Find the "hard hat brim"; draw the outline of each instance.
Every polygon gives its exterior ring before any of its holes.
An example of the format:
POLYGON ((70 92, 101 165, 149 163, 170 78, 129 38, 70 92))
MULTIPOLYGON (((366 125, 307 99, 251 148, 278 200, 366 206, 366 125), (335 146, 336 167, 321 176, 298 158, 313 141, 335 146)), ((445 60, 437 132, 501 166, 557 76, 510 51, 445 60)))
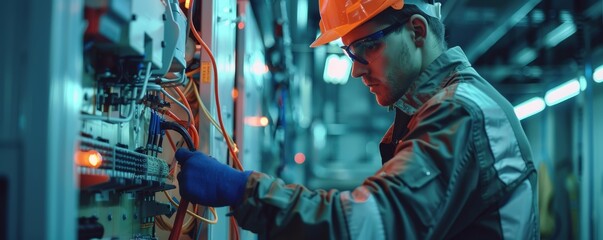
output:
POLYGON ((338 28, 329 30, 329 31, 323 33, 309 46, 313 48, 320 46, 328 43, 344 36, 350 32, 358 26, 369 20, 367 19, 368 20, 360 21, 358 22, 353 24, 342 26, 338 28))
POLYGON ((313 48, 320 46, 328 43, 344 36, 353 30, 357 27, 372 19, 372 18, 380 13, 384 10, 389 7, 393 7, 396 9, 403 9, 404 1, 397 2, 392 0, 388 1, 385 1, 384 4, 380 5, 376 10, 371 13, 367 15, 367 17, 359 21, 353 23, 340 26, 321 33, 319 37, 309 46, 313 48))

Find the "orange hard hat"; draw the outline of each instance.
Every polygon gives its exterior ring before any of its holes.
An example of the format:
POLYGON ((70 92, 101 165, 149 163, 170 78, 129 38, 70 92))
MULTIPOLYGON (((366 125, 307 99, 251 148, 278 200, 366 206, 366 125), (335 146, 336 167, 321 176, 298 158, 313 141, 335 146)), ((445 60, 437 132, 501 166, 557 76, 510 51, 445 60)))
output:
MULTIPOLYGON (((399 10, 403 8, 405 0, 323 0, 319 0, 319 4, 321 19, 319 23, 321 34, 309 47, 316 47, 327 43, 337 39, 345 35, 357 27, 369 20, 389 7, 399 10)), ((436 3, 436 8, 426 10, 426 7, 418 6, 428 14, 440 18, 439 3, 436 3)), ((426 3, 418 4, 421 0, 406 0, 407 4, 429 5, 426 3)))

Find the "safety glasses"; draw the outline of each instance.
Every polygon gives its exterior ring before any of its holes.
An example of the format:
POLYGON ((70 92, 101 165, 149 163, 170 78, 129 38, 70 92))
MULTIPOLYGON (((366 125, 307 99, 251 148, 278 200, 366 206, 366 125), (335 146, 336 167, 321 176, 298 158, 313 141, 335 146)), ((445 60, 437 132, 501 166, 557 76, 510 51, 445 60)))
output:
POLYGON ((376 49, 382 41, 384 37, 393 32, 398 28, 406 23, 406 20, 398 23, 393 24, 381 30, 371 34, 363 38, 357 40, 353 42, 347 46, 340 46, 344 51, 344 53, 354 61, 367 65, 368 63, 367 58, 367 54, 372 50, 376 49))

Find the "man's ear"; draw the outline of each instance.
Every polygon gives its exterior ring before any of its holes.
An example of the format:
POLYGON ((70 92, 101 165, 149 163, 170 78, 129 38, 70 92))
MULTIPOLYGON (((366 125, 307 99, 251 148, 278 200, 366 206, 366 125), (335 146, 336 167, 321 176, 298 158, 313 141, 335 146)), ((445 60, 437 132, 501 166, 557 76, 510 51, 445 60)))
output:
POLYGON ((425 45, 426 39, 428 32, 428 27, 427 20, 422 16, 418 14, 414 14, 409 20, 409 23, 411 27, 413 33, 412 35, 412 39, 416 46, 417 48, 422 47, 425 45))

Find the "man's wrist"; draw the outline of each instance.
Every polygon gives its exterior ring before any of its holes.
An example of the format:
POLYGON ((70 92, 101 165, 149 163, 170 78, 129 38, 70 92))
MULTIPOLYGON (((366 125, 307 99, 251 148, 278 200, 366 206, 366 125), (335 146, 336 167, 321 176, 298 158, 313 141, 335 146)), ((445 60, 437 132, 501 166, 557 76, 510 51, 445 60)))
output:
POLYGON ((253 171, 241 171, 243 172, 239 172, 239 173, 236 179, 235 178, 236 183, 234 183, 236 186, 237 198, 233 203, 231 206, 236 206, 240 205, 243 201, 244 200, 247 183, 248 180, 253 171))

